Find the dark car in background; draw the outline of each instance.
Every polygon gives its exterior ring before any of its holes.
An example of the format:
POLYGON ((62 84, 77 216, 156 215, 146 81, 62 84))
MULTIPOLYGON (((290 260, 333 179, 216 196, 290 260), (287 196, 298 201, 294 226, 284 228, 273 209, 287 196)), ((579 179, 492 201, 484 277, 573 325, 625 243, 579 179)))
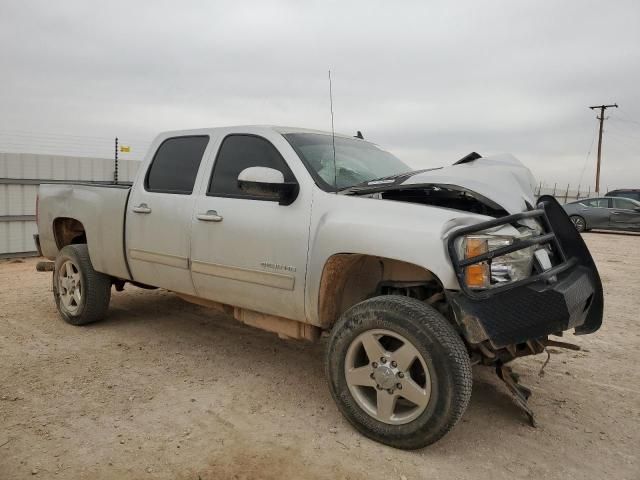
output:
POLYGON ((633 200, 640 201, 640 189, 619 189, 608 192, 606 195, 608 197, 617 197, 628 198, 633 200))
POLYGON ((573 223, 577 230, 581 232, 593 229, 623 230, 630 231, 640 231, 640 202, 632 199, 619 197, 600 197, 596 198, 589 198, 565 204, 563 207, 573 223))

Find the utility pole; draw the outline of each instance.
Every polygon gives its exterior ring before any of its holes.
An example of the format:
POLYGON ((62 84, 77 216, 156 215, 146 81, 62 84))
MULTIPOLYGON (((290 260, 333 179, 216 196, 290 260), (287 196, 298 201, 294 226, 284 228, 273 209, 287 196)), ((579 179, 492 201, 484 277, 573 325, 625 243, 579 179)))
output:
POLYGON ((603 127, 603 123, 605 119, 604 115, 606 108, 618 108, 618 104, 612 104, 608 105, 590 106, 589 108, 593 110, 600 109, 600 116, 595 117, 600 121, 599 132, 599 136, 597 158, 596 178, 595 189, 596 194, 599 194, 600 169, 601 165, 601 155, 602 143, 603 127))

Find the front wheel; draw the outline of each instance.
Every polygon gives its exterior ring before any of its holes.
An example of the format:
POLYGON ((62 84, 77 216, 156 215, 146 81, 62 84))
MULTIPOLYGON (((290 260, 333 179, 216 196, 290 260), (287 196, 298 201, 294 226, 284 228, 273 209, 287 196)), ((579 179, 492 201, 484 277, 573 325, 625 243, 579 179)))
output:
POLYGON ((83 325, 101 320, 105 315, 110 301, 111 285, 110 277, 94 270, 89 255, 87 244, 75 244, 66 246, 60 251, 56 259, 53 275, 53 288, 54 298, 60 315, 68 323, 75 325, 83 325))
POLYGON ((586 230, 586 222, 584 218, 578 215, 571 215, 570 219, 578 232, 585 232, 586 230))
POLYGON ((397 448, 408 449, 421 448, 437 441, 453 428, 464 412, 470 399, 472 383, 470 359, 462 340, 447 320, 431 306, 412 298, 397 296, 381 296, 361 302, 344 313, 334 327, 330 338, 326 360, 326 369, 332 395, 343 415, 364 435, 377 441, 397 448))

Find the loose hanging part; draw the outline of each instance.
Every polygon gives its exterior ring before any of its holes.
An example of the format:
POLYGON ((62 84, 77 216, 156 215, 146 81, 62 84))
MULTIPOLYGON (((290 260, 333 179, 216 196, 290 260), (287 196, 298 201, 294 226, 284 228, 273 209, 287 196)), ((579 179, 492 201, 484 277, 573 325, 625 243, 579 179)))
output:
POLYGON ((551 354, 546 345, 544 348, 544 352, 546 353, 547 357, 539 371, 538 375, 540 377, 544 376, 544 371, 550 360, 551 356, 551 354))

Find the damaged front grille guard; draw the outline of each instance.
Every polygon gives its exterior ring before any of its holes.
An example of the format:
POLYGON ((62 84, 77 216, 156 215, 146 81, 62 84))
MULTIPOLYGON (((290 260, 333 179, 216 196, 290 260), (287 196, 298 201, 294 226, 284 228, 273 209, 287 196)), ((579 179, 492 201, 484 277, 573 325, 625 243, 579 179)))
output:
MULTIPOLYGON (((453 267, 463 293, 474 300, 482 300, 490 298, 497 293, 542 281, 548 283, 555 281, 558 275, 581 263, 578 257, 585 257, 584 252, 579 251, 577 256, 572 256, 568 258, 558 238, 551 225, 546 208, 556 209, 555 216, 561 207, 553 197, 545 196, 539 199, 537 209, 532 210, 507 216, 455 230, 449 237, 447 246, 453 267), (545 245, 551 243, 557 264, 542 272, 530 276, 524 279, 507 283, 483 290, 473 290, 466 285, 465 278, 465 267, 483 262, 490 262, 495 258, 535 245, 545 245), (511 225, 515 227, 518 221, 530 218, 538 218, 541 222, 545 233, 534 237, 515 241, 510 245, 498 248, 470 258, 460 259, 456 248, 456 240, 463 236, 484 231, 491 228, 506 225, 511 225)), ((496 366, 496 374, 504 382, 517 404, 527 416, 531 426, 536 427, 535 415, 527 403, 532 391, 518 383, 519 377, 506 365, 499 362, 496 366)), ((552 344, 566 348, 579 349, 579 346, 548 340, 548 344, 552 344)), ((600 318, 595 328, 586 328, 583 333, 590 333, 598 329, 601 323, 602 301, 600 300, 600 318)), ((599 277, 596 269, 596 276, 601 295, 602 289, 599 277)), ((582 250, 587 248, 579 236, 582 250)), ((540 342, 542 346, 546 349, 546 343, 540 342)), ((593 262, 588 253, 589 263, 593 262)), ((585 259, 581 258, 583 264, 585 259)), ((567 233, 565 229, 565 238, 567 233)))
POLYGON ((544 208, 537 209, 507 216, 455 230, 448 239, 448 250, 454 270, 462 291, 470 298, 480 300, 489 298, 494 294, 540 281, 550 282, 559 274, 571 268, 577 264, 577 258, 567 258, 556 236, 553 232, 544 208), (553 252, 560 261, 558 264, 545 271, 520 280, 506 283, 484 290, 473 290, 466 285, 465 278, 465 267, 484 262, 490 262, 495 258, 535 245, 542 245, 551 243, 553 247, 553 252), (516 240, 510 245, 504 246, 470 258, 459 259, 455 243, 457 239, 468 234, 477 233, 491 228, 509 224, 513 226, 520 220, 529 218, 541 218, 546 233, 522 240, 516 240))

